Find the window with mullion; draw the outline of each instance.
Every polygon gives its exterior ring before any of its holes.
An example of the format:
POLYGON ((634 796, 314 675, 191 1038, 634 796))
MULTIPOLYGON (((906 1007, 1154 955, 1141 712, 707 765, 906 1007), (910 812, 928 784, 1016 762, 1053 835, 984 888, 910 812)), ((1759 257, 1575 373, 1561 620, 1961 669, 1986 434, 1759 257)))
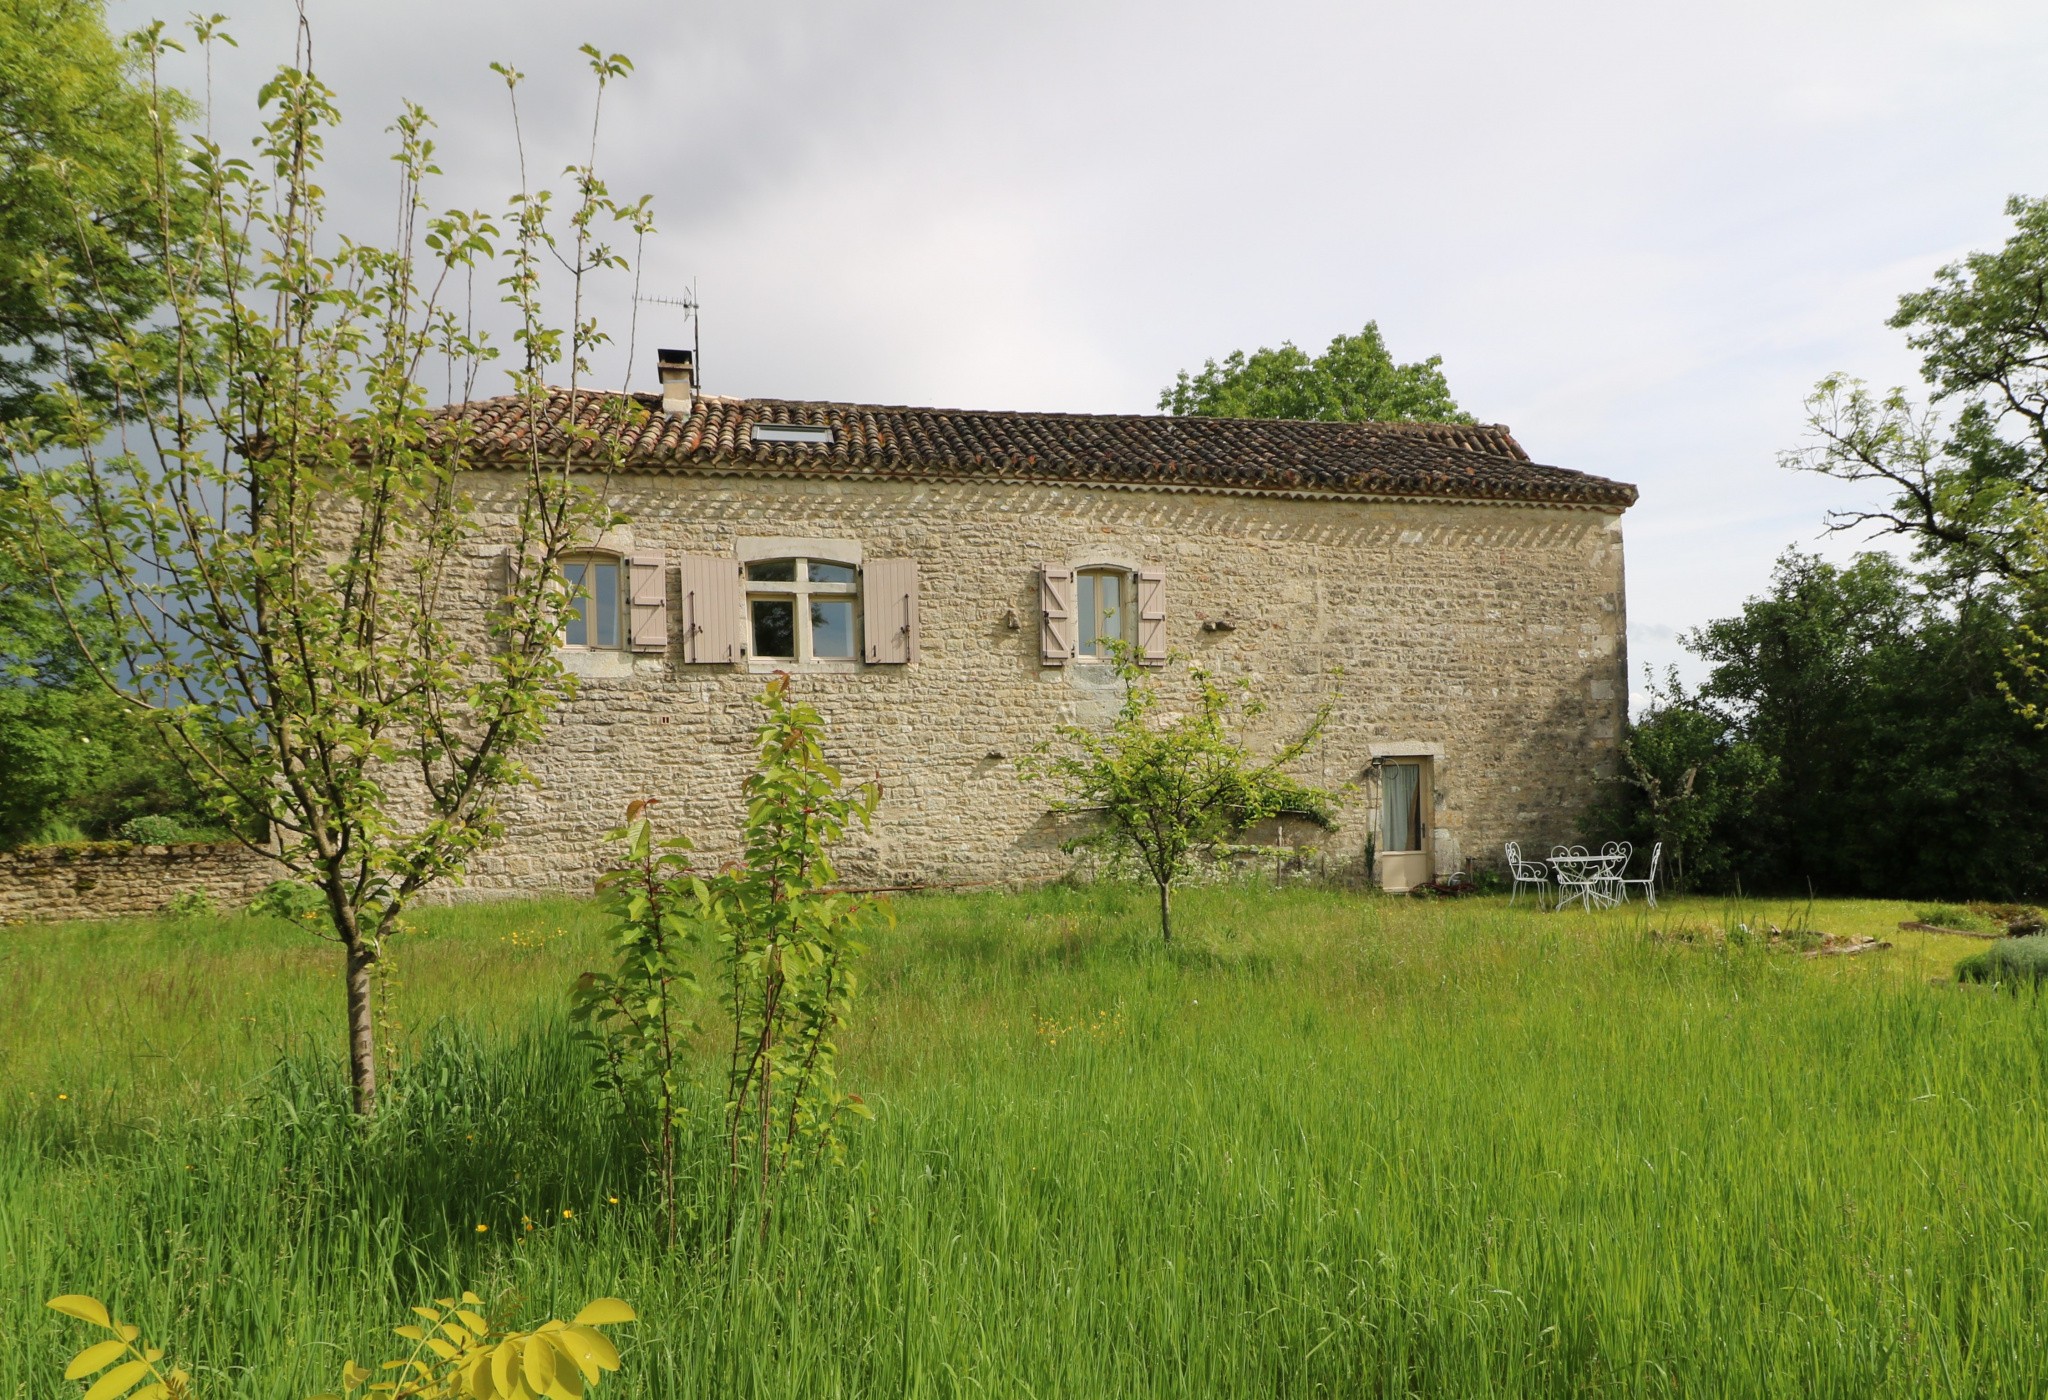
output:
POLYGON ((752 657, 759 660, 816 661, 856 660, 858 653, 858 576, 855 566, 826 561, 799 558, 755 561, 746 566, 752 657))

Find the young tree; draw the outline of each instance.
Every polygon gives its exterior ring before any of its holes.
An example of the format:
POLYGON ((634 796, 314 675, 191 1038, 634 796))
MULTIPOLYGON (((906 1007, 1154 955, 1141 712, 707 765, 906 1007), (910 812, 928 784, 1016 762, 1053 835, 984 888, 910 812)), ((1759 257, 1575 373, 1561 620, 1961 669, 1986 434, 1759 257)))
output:
POLYGON ((795 1160, 837 1150, 836 1124, 841 1113, 868 1114, 860 1098, 837 1089, 836 1036, 847 1023, 858 988, 859 928, 875 908, 872 899, 834 888, 837 876, 830 850, 853 824, 868 825, 880 794, 874 782, 852 785, 823 756, 823 723, 811 705, 793 699, 789 675, 778 673, 762 693, 756 767, 745 783, 744 859, 708 877, 691 873, 687 839, 656 839, 650 798, 633 802, 615 838, 625 842, 624 862, 600 883, 616 921, 616 970, 583 974, 574 998, 579 1034, 601 1054, 601 1079, 639 1123, 658 1179, 671 1246, 676 1241, 676 1155, 686 1039, 697 1028, 688 1011, 698 989, 690 955, 708 937, 718 948, 722 974, 719 995, 732 1021, 726 1104, 726 1236, 733 1233, 750 1176, 762 1235, 768 1232, 777 1186, 795 1160))
MULTIPOLYGON (((422 189, 435 170, 429 118, 409 105, 397 121, 400 219, 389 247, 330 235, 318 172, 336 107, 309 62, 310 42, 260 92, 264 121, 253 160, 232 158, 208 139, 189 137, 186 168, 206 211, 189 240, 176 236, 169 213, 182 187, 156 64, 170 44, 160 25, 141 36, 157 135, 149 206, 157 229, 147 303, 161 306, 162 334, 144 335, 92 286, 59 333, 50 419, 11 428, 5 444, 30 525, 23 547, 103 686, 160 723, 213 811, 245 830, 253 817, 275 835, 279 859, 320 892, 344 961, 351 1075, 356 1111, 372 1113, 378 1088, 371 974, 399 914, 430 883, 452 877, 500 831, 499 800, 528 776, 519 756, 567 685, 554 648, 566 601, 556 575, 559 554, 607 520, 600 479, 613 458, 607 434, 570 438, 550 457, 531 433, 520 518, 484 629, 450 620, 481 586, 462 546, 471 515, 460 477, 466 443, 455 422, 428 409, 429 384, 445 381, 465 398, 492 351, 461 310, 473 279, 501 252, 498 225, 482 214, 430 214, 422 189), (75 387, 86 364, 110 385, 103 397, 75 387), (63 572, 78 559, 86 589, 63 572)), ((549 372, 565 371, 573 393, 602 337, 583 309, 586 279, 625 262, 603 233, 614 224, 645 234, 646 205, 615 202, 588 161, 569 169, 577 193, 558 237, 547 193, 522 191, 512 202, 501 286, 520 323, 514 388, 536 416, 549 372), (574 320, 556 330, 540 314, 542 260, 567 268, 574 320)), ((587 48, 601 95, 630 65, 587 48)), ((61 300, 81 293, 59 270, 46 269, 42 294, 61 300)))
POLYGON ((622 863, 599 880, 598 891, 614 921, 615 966, 612 970, 585 972, 577 982, 571 1005, 578 1037, 599 1055, 599 1078, 638 1129, 657 1183, 668 1246, 676 1245, 678 1225, 678 1156, 685 1111, 683 1096, 688 1039, 698 1028, 691 1011, 699 990, 691 958, 706 929, 716 921, 709 886, 691 872, 686 837, 657 838, 653 813, 659 800, 648 798, 629 803, 625 825, 607 834, 623 844, 622 863))
POLYGON ((1190 870, 1193 854, 1273 815, 1296 815, 1328 829, 1334 826, 1334 795, 1291 778, 1282 770, 1313 746, 1331 710, 1326 701, 1297 736, 1260 762, 1236 731, 1265 712, 1247 680, 1226 686, 1204 668, 1188 669, 1194 696, 1184 713, 1161 715, 1161 696, 1152 676, 1123 649, 1114 658, 1126 694, 1115 720, 1105 732, 1074 724, 1060 726, 1055 740, 1039 747, 1021 766, 1026 779, 1047 779, 1060 792, 1052 810, 1094 818, 1094 828, 1075 844, 1101 844, 1133 854, 1157 888, 1162 941, 1172 941, 1172 886, 1190 870))
POLYGON ((757 732, 757 765, 745 784, 744 861, 712 883, 716 936, 720 943, 734 1036, 728 1073, 728 1238, 746 1176, 753 1174, 761 1233, 767 1233, 776 1183, 798 1151, 831 1147, 840 1113, 868 1114, 862 1101, 837 1089, 836 1036, 846 1024, 858 986, 854 967, 865 948, 855 937, 872 907, 869 898, 833 889, 838 877, 829 852, 853 824, 868 826, 881 792, 873 782, 849 786, 822 752, 823 723, 813 707, 792 697, 789 676, 779 673, 760 696, 766 715, 757 732))
POLYGON ((1159 409, 1177 416, 1348 421, 1417 421, 1468 423, 1475 421, 1453 401, 1437 355, 1408 365, 1395 363, 1375 322, 1369 322, 1357 336, 1336 336, 1322 355, 1313 358, 1286 341, 1278 349, 1262 348, 1249 355, 1233 350, 1220 365, 1212 358, 1196 376, 1181 370, 1174 384, 1160 395, 1159 409))

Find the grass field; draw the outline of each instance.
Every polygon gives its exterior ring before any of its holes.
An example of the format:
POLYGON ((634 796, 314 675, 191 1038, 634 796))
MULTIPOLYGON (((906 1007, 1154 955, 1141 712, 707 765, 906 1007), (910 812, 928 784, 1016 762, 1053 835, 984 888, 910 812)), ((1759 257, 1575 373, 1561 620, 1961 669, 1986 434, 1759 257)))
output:
MULTIPOLYGON (((1609 1395, 2036 1396, 2048 1390, 2048 1020, 2035 999, 1946 981, 1972 941, 1896 933, 1907 905, 1673 902, 1657 913, 1543 916, 1493 900, 1433 904, 1306 890, 1208 889, 1184 896, 1182 943, 1162 952, 1143 892, 1104 888, 905 900, 874 938, 861 1024, 846 1041, 842 1080, 878 1110, 851 1131, 848 1161, 792 1200, 769 1247, 722 1260, 707 1226, 664 1255, 632 1145, 606 1114, 561 1023, 570 979, 600 951, 595 911, 574 902, 428 910, 396 952, 395 1067, 385 1115, 366 1133, 346 1115, 337 971, 329 948, 266 920, 0 930, 0 1398, 69 1394, 60 1366, 87 1337, 40 1305, 57 1291, 96 1291, 179 1352, 207 1396, 298 1397, 331 1387, 343 1356, 371 1359, 407 1305, 464 1285, 530 1318, 614 1292, 640 1307, 611 1396, 1609 1395), (1854 958, 1816 959, 1717 942, 1717 931, 1803 922, 1833 933, 1882 933, 1899 946, 1854 958)), ((710 1079, 692 1172, 712 1162, 710 1079)))

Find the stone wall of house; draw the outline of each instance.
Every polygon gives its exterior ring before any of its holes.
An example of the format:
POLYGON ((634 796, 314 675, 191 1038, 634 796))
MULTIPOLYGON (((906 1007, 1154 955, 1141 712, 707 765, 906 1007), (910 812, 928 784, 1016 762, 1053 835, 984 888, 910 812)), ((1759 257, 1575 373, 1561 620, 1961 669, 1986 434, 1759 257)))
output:
POLYGON ((177 895, 198 890, 223 911, 241 910, 269 883, 285 873, 277 864, 234 843, 145 846, 122 843, 95 843, 0 852, 0 924, 157 914, 177 895))
MULTIPOLYGON (((583 679, 530 760, 539 784, 511 800, 506 840, 471 866, 470 894, 588 889, 604 860, 602 837, 633 797, 658 796, 665 824, 692 837, 708 864, 732 856, 759 690, 775 662, 744 667, 683 665, 676 565, 681 554, 732 554, 740 536, 812 537, 858 543, 868 559, 909 556, 919 568, 921 659, 907 667, 828 663, 796 669, 798 688, 830 724, 830 751, 850 776, 879 778, 884 793, 872 833, 850 842, 841 867, 850 879, 881 884, 1037 880, 1069 868, 1045 793, 1020 780, 1017 762, 1064 721, 1101 722, 1119 700, 1115 678, 1099 665, 1040 662, 1039 563, 1163 568, 1170 646, 1226 676, 1248 676, 1268 708, 1258 726, 1269 740, 1296 729, 1333 690, 1335 710, 1300 776, 1346 791, 1343 827, 1325 841, 1329 858, 1356 860, 1378 816, 1374 757, 1428 755, 1436 791, 1429 818, 1438 870, 1498 861, 1503 840, 1564 840, 1615 764, 1626 702, 1623 554, 1619 517, 1612 510, 1468 503, 1319 500, 1012 483, 867 482, 634 474, 612 482, 628 524, 600 542, 616 551, 667 556, 671 643, 666 656, 572 654, 583 679)), ((517 478, 479 471, 471 479, 482 517, 467 558, 479 619, 501 570, 517 478)))

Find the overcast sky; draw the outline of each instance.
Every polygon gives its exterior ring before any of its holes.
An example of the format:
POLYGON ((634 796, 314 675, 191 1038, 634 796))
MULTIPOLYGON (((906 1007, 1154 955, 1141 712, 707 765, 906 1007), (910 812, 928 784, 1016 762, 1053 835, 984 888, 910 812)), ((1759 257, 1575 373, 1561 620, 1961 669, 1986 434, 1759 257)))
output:
MULTIPOLYGON (((310 0, 318 66, 348 115, 327 178, 336 211, 368 233, 388 227, 392 183, 383 128, 406 97, 440 120, 445 204, 498 205, 517 177, 497 59, 524 69, 523 114, 535 168, 558 171, 587 140, 590 87, 577 44, 628 52, 638 73, 609 97, 599 163, 615 192, 652 194, 661 232, 647 251, 646 293, 702 295, 704 387, 718 393, 995 408, 1148 412, 1177 369, 1288 339, 1310 350, 1375 318, 1400 359, 1440 354, 1457 400, 1482 420, 1506 422, 1537 460, 1636 482, 1642 499, 1626 518, 1633 661, 1678 661, 1677 632, 1737 608, 1788 545, 1814 545, 1824 510, 1850 503, 1849 487, 1781 471, 1775 456, 1800 441, 1801 401, 1819 376, 1840 369, 1885 383, 1914 381, 1917 368, 1884 318, 1941 263, 2005 237, 2004 197, 2048 190, 2048 5, 2038 0, 1781 0, 1683 5, 1462 0, 1458 3, 936 3, 842 0, 730 3, 310 0)), ((291 7, 279 0, 216 0, 241 46, 215 64, 224 131, 291 46, 291 7)), ((643 305, 632 384, 652 388, 652 346, 688 340, 679 312, 643 305)), ((630 295, 615 285, 598 306, 623 341, 630 295)), ((117 0, 116 25, 183 12, 117 0)), ((623 352, 600 377, 622 382, 623 352)))

